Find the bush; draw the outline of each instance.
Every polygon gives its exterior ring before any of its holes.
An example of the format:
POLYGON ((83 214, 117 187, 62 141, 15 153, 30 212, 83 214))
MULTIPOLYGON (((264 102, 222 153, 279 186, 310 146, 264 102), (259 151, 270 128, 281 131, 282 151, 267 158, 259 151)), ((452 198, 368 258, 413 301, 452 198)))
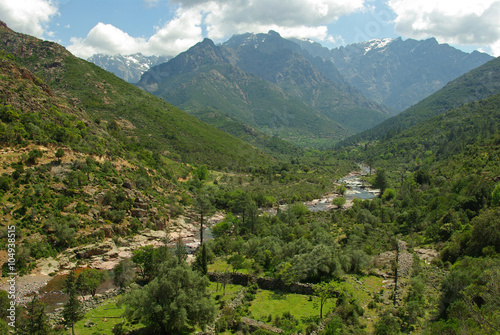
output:
POLYGON ((10 177, 3 175, 5 176, 0 176, 0 190, 5 191, 6 191, 10 190, 12 181, 10 177))
POLYGON ((390 201, 396 198, 396 194, 395 190, 391 188, 387 188, 382 195, 382 197, 381 198, 386 201, 390 201))

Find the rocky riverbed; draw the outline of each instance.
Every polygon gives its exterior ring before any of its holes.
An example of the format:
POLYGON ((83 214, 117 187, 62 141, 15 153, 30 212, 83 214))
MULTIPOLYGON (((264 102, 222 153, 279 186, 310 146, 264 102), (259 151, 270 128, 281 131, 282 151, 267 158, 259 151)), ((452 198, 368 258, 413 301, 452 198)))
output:
MULTIPOLYGON (((132 251, 145 246, 151 245, 156 247, 168 243, 173 246, 180 237, 186 245, 188 254, 193 252, 200 245, 199 234, 199 224, 191 218, 180 216, 170 220, 169 232, 162 230, 158 231, 147 229, 130 238, 106 238, 100 242, 68 249, 54 258, 50 257, 38 261, 36 267, 27 275, 16 278, 16 304, 24 305, 31 300, 31 294, 41 292, 54 277, 64 275, 76 267, 104 270, 112 270, 121 261, 132 257, 132 251)), ((225 218, 221 213, 217 213, 206 222, 209 227, 225 218)), ((0 290, 8 290, 7 278, 0 278, 0 290)), ((210 238, 209 234, 205 234, 205 239, 210 238)))

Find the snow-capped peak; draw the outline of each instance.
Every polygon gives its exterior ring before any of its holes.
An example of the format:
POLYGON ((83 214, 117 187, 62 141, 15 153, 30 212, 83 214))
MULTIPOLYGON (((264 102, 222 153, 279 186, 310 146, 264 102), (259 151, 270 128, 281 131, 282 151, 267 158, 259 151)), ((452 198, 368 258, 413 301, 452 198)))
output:
POLYGON ((365 42, 365 48, 364 46, 365 54, 372 50, 378 49, 382 49, 396 39, 390 38, 386 38, 382 39, 375 39, 365 42))

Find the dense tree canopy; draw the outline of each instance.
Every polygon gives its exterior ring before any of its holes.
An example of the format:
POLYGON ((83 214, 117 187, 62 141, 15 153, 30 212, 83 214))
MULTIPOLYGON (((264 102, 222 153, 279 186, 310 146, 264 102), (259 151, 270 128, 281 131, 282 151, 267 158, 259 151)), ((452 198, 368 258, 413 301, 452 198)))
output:
POLYGON ((163 334, 177 334, 189 326, 199 325, 204 327, 215 319, 216 312, 215 305, 207 291, 208 279, 197 272, 190 269, 187 264, 178 262, 175 258, 171 257, 159 265, 159 273, 154 279, 141 289, 137 288, 133 290, 121 300, 126 306, 126 315, 129 319, 138 320, 159 330, 163 334))

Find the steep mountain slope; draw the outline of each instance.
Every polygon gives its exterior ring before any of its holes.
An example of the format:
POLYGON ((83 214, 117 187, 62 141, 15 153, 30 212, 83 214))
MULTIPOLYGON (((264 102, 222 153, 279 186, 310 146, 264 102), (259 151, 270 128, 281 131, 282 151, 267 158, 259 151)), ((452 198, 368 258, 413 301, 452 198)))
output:
POLYGON ((152 67, 170 60, 170 57, 162 56, 145 56, 140 53, 131 55, 116 55, 112 56, 101 54, 96 54, 89 58, 87 60, 108 71, 113 73, 122 79, 130 83, 135 83, 139 81, 142 74, 152 67))
MULTIPOLYGON (((155 155, 137 143, 133 144, 114 127, 106 126, 105 122, 96 123, 73 97, 62 95, 52 89, 40 78, 19 64, 12 55, 0 50, 0 185, 2 209, 2 230, 11 225, 15 226, 16 240, 16 272, 21 275, 32 269, 38 258, 54 257, 64 249, 81 244, 102 242, 106 237, 131 235, 147 226, 164 229, 169 219, 178 215, 180 210, 177 195, 184 192, 178 187, 177 179, 188 175, 192 168, 185 164, 173 161, 161 155, 155 155)), ((6 243, 6 234, 2 239, 2 243, 6 243)))
POLYGON ((423 121, 450 110, 463 104, 483 99, 500 92, 500 58, 496 58, 454 80, 438 91, 405 111, 387 120, 373 128, 364 132, 355 135, 343 142, 346 143, 354 143, 363 140, 370 140, 379 139, 383 137, 390 137, 399 131, 406 129, 423 121))
POLYGON ((267 34, 247 34, 234 36, 223 44, 225 50, 231 63, 237 66, 246 72, 254 74, 265 80, 275 83, 287 92, 299 98, 307 104, 329 118, 338 122, 356 132, 369 128, 385 119, 389 111, 384 107, 371 102, 343 81, 342 77, 334 67, 329 67, 319 60, 308 55, 296 44, 281 37, 278 33, 271 31, 267 34), (312 64, 314 63, 324 69, 329 68, 328 78, 312 64))
MULTIPOLYGON (((391 157, 393 163, 399 161, 408 164, 412 162, 433 161, 449 162, 449 158, 463 153, 465 160, 471 160, 465 163, 463 168, 469 168, 471 173, 478 174, 483 171, 475 170, 472 160, 481 158, 474 154, 467 158, 469 150, 474 147, 474 151, 481 147, 480 151, 488 153, 481 160, 485 165, 484 170, 493 178, 497 177, 500 173, 500 92, 488 98, 471 102, 445 112, 406 129, 395 135, 379 142, 367 150, 373 153, 373 157, 391 157)), ((462 164, 463 162, 453 162, 462 164)))
POLYGON ((246 124, 266 134, 273 135, 299 143, 305 138, 339 139, 348 134, 342 127, 308 106, 297 98, 288 94, 278 86, 257 76, 245 72, 236 66, 231 64, 223 48, 214 45, 211 40, 206 39, 166 63, 156 66, 142 76, 138 86, 178 106, 195 115, 204 114, 208 111, 216 111, 235 120, 246 124))
POLYGON ((418 102, 444 86, 448 82, 494 58, 489 55, 475 51, 469 54, 456 49, 446 44, 440 44, 433 38, 426 40, 418 41, 411 39, 403 40, 398 38, 394 39, 373 40, 329 50, 309 41, 293 40, 311 54, 332 61, 348 82, 374 101, 387 105, 397 111, 401 111, 418 102))
POLYGON ((202 122, 184 112, 90 63, 75 57, 62 47, 54 43, 42 41, 30 36, 15 33, 3 24, 0 27, 0 48, 14 55, 18 61, 44 80, 55 93, 72 99, 73 104, 88 113, 94 122, 107 121, 109 127, 114 127, 118 133, 128 139, 130 148, 139 144, 152 151, 174 159, 181 159, 185 162, 199 164, 209 164, 215 168, 245 166, 267 164, 269 158, 248 144, 202 122))

